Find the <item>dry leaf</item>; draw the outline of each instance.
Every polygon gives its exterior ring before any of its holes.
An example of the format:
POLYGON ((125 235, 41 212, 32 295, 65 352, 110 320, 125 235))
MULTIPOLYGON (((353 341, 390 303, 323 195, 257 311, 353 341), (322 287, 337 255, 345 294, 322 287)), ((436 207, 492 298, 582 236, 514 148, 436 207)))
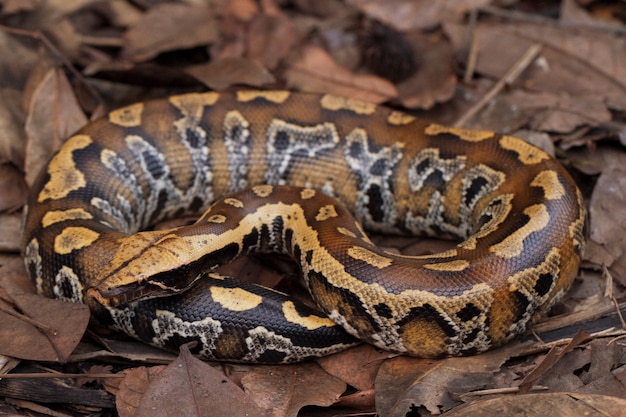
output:
POLYGON ((345 383, 327 373, 314 363, 305 363, 297 365, 272 366, 256 367, 250 372, 243 376, 241 382, 245 390, 256 403, 273 417, 295 417, 300 409, 306 405, 329 406, 335 403, 346 388, 345 383))
POLYGON ((369 16, 393 26, 401 30, 412 30, 416 29, 427 30, 433 29, 437 26, 444 20, 449 20, 462 17, 465 13, 476 8, 489 5, 491 2, 488 0, 462 0, 428 1, 404 0, 393 0, 384 2, 377 0, 349 0, 348 4, 355 6, 369 16))
MULTIPOLYGON (((179 357, 169 365, 156 377, 151 381, 142 396, 133 415, 139 417, 147 416, 156 417, 176 416, 195 417, 229 417, 236 415, 255 417, 266 415, 237 385, 232 382, 220 371, 193 357, 187 346, 182 346, 179 357)), ((135 404, 134 399, 127 404, 135 404)))
POLYGON ((589 237, 594 242, 602 247, 610 253, 612 259, 606 261, 606 265, 612 273, 618 276, 620 280, 626 280, 626 211, 623 207, 626 207, 626 153, 618 150, 605 153, 605 165, 593 191, 589 205, 590 229, 589 237))
POLYGON ((258 64, 245 58, 225 58, 220 60, 187 68, 185 72, 191 75, 212 89, 217 90, 222 90, 237 84, 257 87, 261 87, 267 84, 275 83, 275 79, 269 71, 258 64))
POLYGON ((28 138, 25 168, 27 183, 31 184, 39 173, 43 165, 66 138, 86 124, 87 120, 77 101, 70 84, 62 70, 54 68, 47 72, 35 90, 31 99, 25 128, 28 138))
POLYGON ((28 190, 22 173, 12 164, 4 163, 6 164, 0 164, 0 212, 13 212, 20 209, 26 201, 26 197, 28 190))
POLYGON ((388 417, 404 417, 413 409, 423 407, 433 414, 438 414, 459 404, 458 396, 478 389, 491 388, 494 380, 494 374, 510 356, 515 355, 515 351, 522 350, 523 344, 493 350, 477 356, 444 359, 440 360, 420 359, 405 357, 399 357, 384 362, 379 371, 376 380, 376 407, 379 414, 388 417))
POLYGON ((21 213, 14 213, 12 214, 8 214, 0 215, 0 251, 13 253, 17 253, 21 250, 20 241, 22 230, 22 217, 21 213))
POLYGON ((0 286, 6 293, 8 298, 12 304, 0 300, 0 306, 3 311, 0 314, 0 354, 11 356, 24 359, 57 362, 66 362, 80 341, 82 336, 88 325, 90 315, 87 306, 50 299, 34 294, 34 290, 27 277, 20 259, 18 264, 6 264, 0 270, 0 286))
POLYGON ((457 84, 457 78, 453 66, 453 52, 449 41, 440 36, 434 35, 429 36, 418 33, 413 33, 407 36, 407 40, 413 45, 413 50, 418 66, 416 73, 398 85, 399 96, 397 100, 402 106, 412 109, 431 109, 435 104, 449 101, 454 95, 457 84))
POLYGON ((141 402, 143 397, 151 382, 155 380, 166 367, 164 366, 156 366, 152 367, 137 367, 126 370, 124 379, 120 383, 118 387, 112 387, 116 398, 116 408, 120 417, 132 417, 136 415, 136 411, 141 402))
POLYGON ((329 54, 317 46, 308 45, 303 47, 298 57, 292 61, 285 72, 285 76, 289 87, 311 92, 324 92, 376 103, 384 102, 396 97, 398 93, 394 85, 385 79, 370 75, 356 75, 336 64, 329 54))
POLYGON ((156 56, 160 53, 177 49, 186 49, 215 42, 218 38, 217 24, 211 11, 208 7, 192 6, 174 3, 161 3, 149 9, 145 16, 127 31, 124 36, 127 42, 122 52, 122 57, 135 62, 145 61, 156 56))
POLYGON ((626 408, 626 400, 620 398, 598 395, 581 394, 562 392, 560 393, 530 394, 514 396, 498 397, 461 406, 445 414, 446 417, 473 417, 477 416, 486 417, 519 416, 540 416, 563 417, 579 416, 594 417, 621 416, 626 408))
MULTIPOLYGON (((524 73, 519 79, 529 88, 535 91, 551 92, 559 95, 568 94, 575 97, 603 97, 609 106, 626 110, 626 39, 621 38, 616 40, 611 34, 592 30, 570 29, 542 24, 505 22, 507 23, 478 23, 476 30, 476 37, 478 52, 476 72, 500 79, 531 45, 538 43, 544 44, 540 57, 524 73)), ((467 56, 469 38, 467 26, 449 23, 443 27, 455 46, 458 57, 465 60, 467 56)))
POLYGON ((328 373, 344 381, 354 388, 361 390, 367 390, 373 387, 376 376, 381 365, 385 360, 396 355, 392 353, 378 350, 367 344, 363 344, 336 354, 321 358, 317 360, 318 364, 328 373))
POLYGON ((275 69, 281 60, 289 53, 293 46, 297 43, 299 36, 295 29, 291 19, 283 15, 275 15, 259 14, 252 21, 249 28, 246 57, 251 60, 257 62, 262 66, 271 70, 275 69))

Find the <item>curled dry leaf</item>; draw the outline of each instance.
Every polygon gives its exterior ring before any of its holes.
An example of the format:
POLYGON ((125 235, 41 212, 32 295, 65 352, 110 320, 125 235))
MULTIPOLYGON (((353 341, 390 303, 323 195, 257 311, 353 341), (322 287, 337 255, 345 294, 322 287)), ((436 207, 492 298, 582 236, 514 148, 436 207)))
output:
POLYGON ((329 406, 335 403, 346 388, 346 384, 340 380, 330 375, 314 363, 304 363, 298 365, 257 367, 243 377, 241 381, 246 391, 262 409, 266 410, 271 417, 281 417, 296 416, 301 408, 307 405, 329 406))
POLYGON ((122 52, 122 56, 127 59, 136 62, 146 61, 163 52, 179 49, 186 49, 202 45, 210 44, 218 39, 217 23, 210 9, 206 7, 192 6, 175 3, 162 3, 151 8, 146 15, 127 31, 124 36, 127 42, 122 52))
POLYGON ((312 92, 325 92, 375 103, 380 103, 395 98, 398 94, 395 86, 387 80, 371 75, 357 75, 338 65, 327 52, 316 46, 308 45, 303 47, 299 56, 292 60, 285 72, 285 77, 289 87, 312 92))

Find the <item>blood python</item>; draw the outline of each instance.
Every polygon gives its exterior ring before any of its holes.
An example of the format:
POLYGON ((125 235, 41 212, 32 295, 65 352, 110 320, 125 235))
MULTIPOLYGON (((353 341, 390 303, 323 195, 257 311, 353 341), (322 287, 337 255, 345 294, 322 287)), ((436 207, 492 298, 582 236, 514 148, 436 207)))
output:
POLYGON ((232 94, 194 93, 130 105, 91 123, 65 142, 33 185, 25 215, 23 244, 26 266, 40 293, 63 300, 88 303, 97 321, 155 346, 171 349, 189 341, 198 341, 196 352, 208 359, 260 362, 290 362, 331 353, 355 343, 351 335, 386 350, 427 357, 476 353, 500 344, 523 332, 531 321, 551 307, 568 288, 577 273, 582 251, 585 212, 580 191, 563 167, 544 152, 514 137, 487 132, 458 129, 426 122, 394 110, 332 95, 295 94, 284 91, 242 91, 232 94), (215 267, 250 252, 288 254, 297 262, 310 292, 323 314, 272 290, 211 273, 215 267), (370 232, 457 237, 461 243, 446 252, 412 257, 394 254, 376 247, 364 233, 358 221, 370 232), (144 231, 161 220, 187 215, 202 215, 196 224, 169 230, 144 231))

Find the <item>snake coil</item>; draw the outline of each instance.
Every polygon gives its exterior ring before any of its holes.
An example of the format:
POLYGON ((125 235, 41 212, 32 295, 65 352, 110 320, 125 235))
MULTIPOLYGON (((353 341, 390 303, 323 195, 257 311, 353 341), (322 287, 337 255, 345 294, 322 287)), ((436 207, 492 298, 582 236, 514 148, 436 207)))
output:
POLYGON ((253 362, 291 362, 334 352, 355 343, 353 336, 384 349, 420 356, 458 355, 480 352, 510 340, 557 301, 575 278, 581 257, 585 212, 580 191, 563 167, 544 152, 517 138, 486 131, 462 130, 425 122, 412 116, 375 105, 331 95, 296 94, 283 91, 242 91, 232 94, 194 93, 130 105, 91 123, 65 142, 32 186, 24 221, 23 248, 27 268, 40 293, 67 301, 87 303, 97 321, 153 345, 173 349, 190 340, 199 341, 197 350, 204 358, 253 362), (211 273, 212 268, 251 251, 287 253, 298 263, 310 292, 323 314, 275 291, 211 273), (395 234, 449 236, 463 240, 456 247, 441 253, 412 257, 388 253, 373 245, 359 225, 370 231, 395 234), (203 214, 196 224, 169 230, 144 230, 166 218, 203 214))

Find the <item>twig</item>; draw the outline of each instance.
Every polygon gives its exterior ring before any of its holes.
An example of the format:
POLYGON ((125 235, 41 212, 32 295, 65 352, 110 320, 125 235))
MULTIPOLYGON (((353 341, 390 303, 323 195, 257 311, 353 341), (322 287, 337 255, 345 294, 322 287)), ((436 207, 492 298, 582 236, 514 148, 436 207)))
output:
POLYGON ((621 324, 623 330, 626 330, 626 323, 623 316, 622 312, 620 308, 620 305, 617 300, 614 296, 612 296, 612 300, 614 305, 621 324))
POLYGON ((463 115, 454 123, 454 127, 462 127, 484 107, 506 86, 512 83, 535 59, 541 51, 543 47, 539 42, 529 47, 525 53, 489 91, 463 115))
POLYGON ((4 307, 5 306, 0 305, 0 312, 3 312, 9 315, 25 322, 41 330, 54 336, 56 336, 58 332, 56 329, 52 328, 25 315, 19 313, 12 309, 4 307))
POLYGON ((471 13, 468 25, 468 29, 470 33, 470 47, 467 60, 467 66, 464 75, 464 82, 469 83, 473 77, 476 65, 478 55, 479 43, 478 41, 477 26, 476 27, 478 11, 474 8, 471 13))

